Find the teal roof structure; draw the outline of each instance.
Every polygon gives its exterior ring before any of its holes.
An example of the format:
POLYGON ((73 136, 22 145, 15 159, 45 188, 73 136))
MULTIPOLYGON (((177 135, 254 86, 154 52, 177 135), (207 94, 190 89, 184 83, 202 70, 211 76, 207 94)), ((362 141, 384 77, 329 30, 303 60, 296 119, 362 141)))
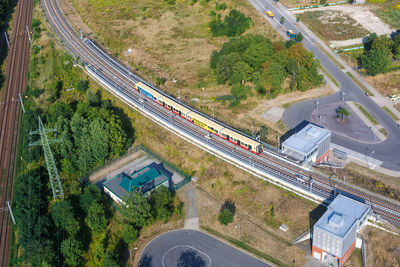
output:
MULTIPOLYGON (((122 180, 119 185, 129 193, 133 190, 141 188, 144 185, 152 181, 161 175, 155 168, 150 168, 146 167, 142 169, 133 173, 132 173, 130 177, 126 175, 122 178, 122 180)), ((167 179, 167 177, 164 178, 167 179)))

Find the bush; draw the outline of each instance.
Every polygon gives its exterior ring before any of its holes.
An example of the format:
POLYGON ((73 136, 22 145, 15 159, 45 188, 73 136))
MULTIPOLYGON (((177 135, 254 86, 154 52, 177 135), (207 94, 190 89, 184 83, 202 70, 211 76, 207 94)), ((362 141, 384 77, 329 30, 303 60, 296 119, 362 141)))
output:
POLYGON ((252 18, 247 17, 239 11, 234 9, 229 12, 229 14, 224 18, 223 22, 220 15, 214 16, 209 24, 213 37, 223 36, 225 35, 229 37, 238 36, 250 28, 253 23, 252 18))
POLYGON ((86 92, 89 87, 89 81, 87 80, 82 80, 80 79, 77 84, 76 87, 77 91, 82 92, 86 92))
POLYGON ((299 32, 296 36, 295 40, 298 42, 302 42, 303 38, 303 36, 301 32, 299 32))

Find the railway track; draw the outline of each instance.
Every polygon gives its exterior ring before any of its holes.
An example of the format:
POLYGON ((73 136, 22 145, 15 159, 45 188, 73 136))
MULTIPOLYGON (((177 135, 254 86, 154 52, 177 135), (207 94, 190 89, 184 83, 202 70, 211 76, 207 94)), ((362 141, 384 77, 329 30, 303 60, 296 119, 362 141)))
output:
MULTIPOLYGON (((6 202, 12 200, 12 193, 16 152, 20 113, 20 102, 18 102, 18 94, 22 93, 27 81, 26 76, 29 59, 29 37, 26 31, 27 27, 30 29, 33 9, 33 0, 20 0, 18 4, 14 27, 13 28, 6 72, 6 85, 2 97, 3 106, 0 112, 0 173, 1 177, 0 182, 0 202, 2 208, 6 208, 6 202)), ((8 266, 9 246, 11 228, 10 215, 7 211, 0 212, 0 266, 8 266)))
POLYGON ((91 40, 79 38, 75 31, 64 16, 56 0, 42 0, 42 5, 50 25, 71 54, 89 66, 90 71, 94 73, 103 83, 109 85, 114 94, 121 95, 130 103, 147 111, 152 113, 163 120, 164 126, 170 124, 196 139, 213 146, 225 155, 229 155, 255 169, 277 177, 281 180, 295 185, 303 190, 308 190, 317 195, 325 199, 333 199, 336 194, 342 194, 371 205, 374 212, 400 225, 400 207, 396 204, 383 200, 352 188, 332 181, 326 178, 305 170, 299 166, 287 160, 280 157, 274 152, 267 151, 259 155, 255 155, 245 150, 240 149, 230 143, 219 138, 210 138, 205 130, 199 128, 163 108, 157 104, 151 102, 150 100, 144 102, 144 97, 134 90, 134 84, 142 79, 98 48, 91 40))

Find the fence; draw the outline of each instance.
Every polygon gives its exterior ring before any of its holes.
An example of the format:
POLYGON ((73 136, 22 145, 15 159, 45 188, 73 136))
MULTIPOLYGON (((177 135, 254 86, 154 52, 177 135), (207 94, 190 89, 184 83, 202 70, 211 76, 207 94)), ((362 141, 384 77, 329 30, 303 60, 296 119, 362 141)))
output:
POLYGON ((181 181, 176 184, 174 184, 174 189, 176 190, 180 188, 186 184, 191 181, 191 176, 180 169, 175 165, 171 163, 168 162, 155 153, 151 150, 145 146, 141 144, 140 146, 139 144, 139 149, 143 150, 143 151, 162 162, 165 166, 173 170, 178 173, 184 177, 184 180, 181 181))

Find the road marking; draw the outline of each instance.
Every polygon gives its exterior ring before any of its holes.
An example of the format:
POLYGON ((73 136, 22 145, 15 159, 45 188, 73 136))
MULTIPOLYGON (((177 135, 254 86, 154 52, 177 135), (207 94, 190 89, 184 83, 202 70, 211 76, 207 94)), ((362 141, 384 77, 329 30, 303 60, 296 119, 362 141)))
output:
POLYGON ((171 248, 166 252, 164 254, 162 258, 162 266, 165 267, 166 267, 164 263, 165 256, 171 251, 174 249, 182 247, 186 247, 194 250, 199 252, 203 254, 208 258, 209 262, 210 263, 206 266, 209 267, 210 267, 212 262, 211 258, 205 253, 198 249, 188 245, 177 245, 179 246, 175 246, 171 248))

